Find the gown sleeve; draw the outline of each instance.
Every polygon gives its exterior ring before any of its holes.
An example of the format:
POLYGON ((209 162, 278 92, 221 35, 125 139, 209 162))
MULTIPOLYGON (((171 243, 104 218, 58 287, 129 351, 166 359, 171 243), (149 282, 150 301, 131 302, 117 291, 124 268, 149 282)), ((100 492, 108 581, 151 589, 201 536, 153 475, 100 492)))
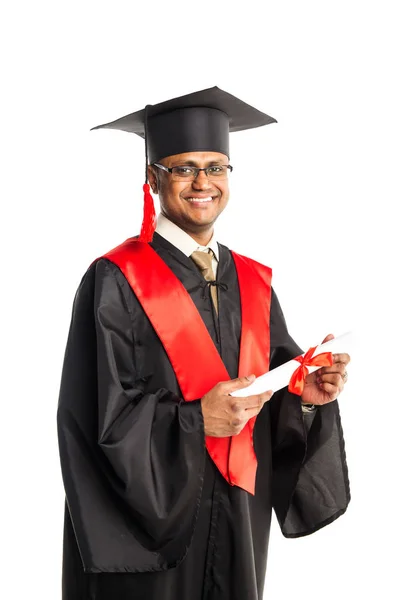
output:
MULTIPOLYGON (((300 398, 296 395, 289 393, 287 387, 274 394, 270 402, 273 458, 273 506, 284 537, 298 537, 310 534, 335 520, 346 511, 350 498, 348 473, 339 408, 337 400, 317 408, 308 414, 302 412, 300 398)), ((273 290, 271 302, 271 354, 270 369, 275 368, 303 352, 289 335, 283 314, 276 295, 273 290)))
POLYGON ((62 375, 57 417, 60 457, 68 512, 85 572, 124 572, 159 571, 176 565, 183 559, 191 541, 201 498, 205 457, 204 429, 200 401, 183 402, 176 383, 175 392, 162 388, 148 393, 136 363, 134 334, 130 310, 116 273, 123 277, 116 266, 101 258, 89 268, 80 285, 75 298, 62 375))

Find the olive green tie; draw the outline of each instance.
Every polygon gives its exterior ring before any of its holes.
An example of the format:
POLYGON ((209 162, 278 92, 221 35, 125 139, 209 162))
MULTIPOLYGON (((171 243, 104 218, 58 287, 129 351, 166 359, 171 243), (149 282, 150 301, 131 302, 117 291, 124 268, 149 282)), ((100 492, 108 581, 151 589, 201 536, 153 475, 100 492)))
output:
MULTIPOLYGON (((213 270, 212 263, 213 251, 210 249, 208 249, 208 253, 201 251, 194 251, 191 255, 192 260, 193 260, 201 272, 206 281, 215 281, 215 276, 213 270)), ((211 295, 214 307, 217 314, 218 314, 218 303, 217 288, 215 285, 211 285, 211 295)))

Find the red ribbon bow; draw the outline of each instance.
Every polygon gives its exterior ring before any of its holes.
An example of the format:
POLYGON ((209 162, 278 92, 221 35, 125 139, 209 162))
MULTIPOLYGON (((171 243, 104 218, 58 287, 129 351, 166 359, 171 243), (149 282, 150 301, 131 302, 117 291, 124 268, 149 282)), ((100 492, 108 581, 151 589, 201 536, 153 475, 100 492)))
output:
POLYGON ((291 377, 288 388, 289 392, 296 394, 301 396, 303 392, 305 379, 309 373, 307 366, 331 366, 333 363, 333 357, 331 352, 323 352, 314 357, 313 354, 317 347, 311 347, 305 354, 294 358, 293 360, 300 362, 300 366, 295 370, 291 377))

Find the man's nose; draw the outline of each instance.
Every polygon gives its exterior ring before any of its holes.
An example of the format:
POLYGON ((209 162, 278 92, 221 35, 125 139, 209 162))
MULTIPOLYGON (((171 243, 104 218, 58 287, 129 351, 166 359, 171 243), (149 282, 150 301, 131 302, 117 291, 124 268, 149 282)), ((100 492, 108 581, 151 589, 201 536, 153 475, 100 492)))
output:
POLYGON ((201 170, 200 172, 199 170, 197 177, 193 180, 192 185, 195 189, 207 189, 210 187, 210 183, 205 171, 201 170))

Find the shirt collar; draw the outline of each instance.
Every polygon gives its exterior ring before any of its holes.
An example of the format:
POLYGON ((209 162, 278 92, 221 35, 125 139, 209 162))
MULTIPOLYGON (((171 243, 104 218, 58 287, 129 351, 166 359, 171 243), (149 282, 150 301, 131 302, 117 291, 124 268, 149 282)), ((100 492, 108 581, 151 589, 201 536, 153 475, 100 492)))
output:
POLYGON ((207 246, 201 246, 188 234, 162 214, 160 213, 157 218, 157 223, 156 232, 172 244, 188 257, 196 250, 203 250, 206 248, 211 248, 217 261, 219 260, 219 250, 215 235, 215 231, 207 246))

